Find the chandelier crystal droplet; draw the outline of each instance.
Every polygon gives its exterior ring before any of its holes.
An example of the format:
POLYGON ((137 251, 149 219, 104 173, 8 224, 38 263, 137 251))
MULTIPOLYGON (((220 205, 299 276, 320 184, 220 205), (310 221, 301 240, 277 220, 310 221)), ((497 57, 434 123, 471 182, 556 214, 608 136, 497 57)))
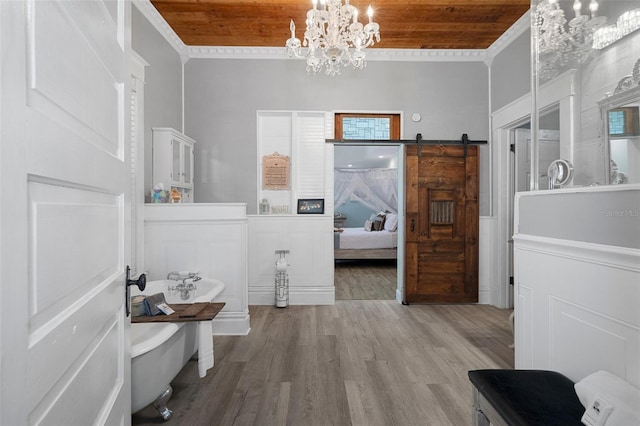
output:
POLYGON ((313 6, 307 13, 306 28, 303 41, 295 37, 295 23, 291 19, 290 26, 291 36, 286 43, 286 50, 289 57, 302 58, 306 59, 307 71, 317 73, 323 69, 326 74, 333 76, 340 73, 340 68, 349 64, 358 69, 362 69, 366 64, 366 54, 365 49, 380 41, 379 25, 373 21, 373 10, 370 5, 367 13, 369 22, 365 25, 358 21, 358 10, 346 0, 344 5, 341 0, 312 0, 313 6))
POLYGON ((540 56, 540 77, 545 80, 557 75, 567 66, 574 66, 585 63, 593 57, 594 33, 606 24, 607 18, 603 16, 598 16, 599 5, 597 0, 590 0, 588 7, 589 14, 582 14, 582 1, 574 0, 572 6, 575 16, 567 22, 564 11, 559 4, 559 0, 542 0, 537 5, 535 11, 535 26, 538 52, 540 56))

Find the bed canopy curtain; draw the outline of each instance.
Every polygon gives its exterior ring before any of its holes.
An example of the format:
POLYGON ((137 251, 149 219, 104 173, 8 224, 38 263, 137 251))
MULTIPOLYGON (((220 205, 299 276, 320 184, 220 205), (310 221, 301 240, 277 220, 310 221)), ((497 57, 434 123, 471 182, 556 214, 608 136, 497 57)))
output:
POLYGON ((397 175, 397 169, 393 168, 378 168, 374 169, 334 169, 334 181, 335 203, 336 209, 348 201, 352 201, 356 200, 370 208, 377 211, 383 210, 397 213, 398 198, 397 175))

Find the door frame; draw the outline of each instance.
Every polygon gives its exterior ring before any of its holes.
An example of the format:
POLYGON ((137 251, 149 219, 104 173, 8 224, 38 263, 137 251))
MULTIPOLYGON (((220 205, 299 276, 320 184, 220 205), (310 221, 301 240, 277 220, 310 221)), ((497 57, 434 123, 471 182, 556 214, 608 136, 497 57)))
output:
MULTIPOLYGON (((510 276, 509 257, 513 218, 511 212, 513 200, 511 153, 510 146, 513 140, 513 130, 530 119, 532 108, 531 92, 492 113, 491 118, 492 152, 492 161, 495 166, 494 186, 497 226, 493 243, 493 252, 497 254, 494 264, 498 281, 492 290, 491 304, 500 308, 512 308, 510 276)), ((579 137, 580 121, 579 87, 577 83, 579 76, 577 70, 569 70, 541 86, 537 98, 538 110, 545 109, 554 104, 559 104, 560 123, 569 123, 560 129, 560 157, 574 162, 574 146, 579 137)))
MULTIPOLYGON (((406 174, 404 157, 405 155, 405 145, 397 143, 382 143, 368 145, 360 143, 349 144, 348 142, 342 143, 338 146, 359 146, 364 148, 370 146, 397 146, 397 171, 398 201, 397 212, 398 216, 397 241, 397 253, 396 264, 397 284, 395 293, 396 301, 402 303, 404 296, 404 249, 405 233, 404 229, 405 217, 405 178, 406 174)), ((332 196, 334 196, 333 186, 335 185, 332 173, 330 179, 331 180, 332 196)), ((335 145, 333 145, 333 150, 332 163, 335 164, 335 145)), ((336 207, 332 203, 332 208, 336 207)), ((334 263, 334 272, 335 270, 335 261, 334 263)))
MULTIPOLYGON (((404 232, 405 214, 405 149, 404 144, 398 143, 391 143, 381 140, 380 143, 373 144, 353 143, 343 142, 338 146, 374 146, 378 145, 394 146, 398 146, 397 157, 398 201, 398 229, 396 271, 397 276, 396 299, 397 303, 402 303, 404 296, 404 248, 405 236, 404 232)), ((328 113, 332 117, 328 122, 326 134, 335 136, 335 123, 337 114, 341 114, 349 116, 357 115, 360 116, 382 116, 386 115, 393 116, 399 116, 399 120, 400 139, 404 138, 404 113, 401 111, 359 111, 350 110, 336 109, 328 113)), ((333 210, 335 207, 333 202, 334 192, 334 177, 332 172, 327 178, 327 183, 330 187, 330 191, 324 191, 328 194, 330 192, 332 198, 330 205, 333 210)), ((335 154, 334 149, 336 144, 331 143, 331 170, 333 171, 335 164, 335 154)), ((334 263, 334 275, 335 273, 335 261, 334 263)))
POLYGON ((132 79, 131 96, 136 98, 136 112, 131 114, 131 212, 131 270, 132 276, 137 276, 146 271, 145 261, 144 232, 144 215, 145 195, 144 190, 145 162, 145 149, 144 90, 146 82, 146 68, 151 65, 139 54, 132 49, 132 67, 131 71, 132 79))

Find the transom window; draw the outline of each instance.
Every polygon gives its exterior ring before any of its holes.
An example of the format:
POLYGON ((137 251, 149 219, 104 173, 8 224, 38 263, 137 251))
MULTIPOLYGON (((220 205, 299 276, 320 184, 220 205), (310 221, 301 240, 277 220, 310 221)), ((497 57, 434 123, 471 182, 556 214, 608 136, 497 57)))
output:
POLYGON ((381 140, 400 139, 400 114, 368 114, 346 113, 337 113, 335 116, 335 138, 346 140, 381 140))

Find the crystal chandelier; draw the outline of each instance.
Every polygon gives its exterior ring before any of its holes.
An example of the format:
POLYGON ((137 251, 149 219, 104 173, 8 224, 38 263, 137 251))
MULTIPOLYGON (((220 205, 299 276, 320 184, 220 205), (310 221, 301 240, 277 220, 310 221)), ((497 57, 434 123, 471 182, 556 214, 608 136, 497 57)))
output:
POLYGON ((640 7, 626 12, 620 16, 615 24, 602 27, 595 31, 594 35, 593 44, 593 49, 602 49, 640 28, 640 7))
POLYGON ((574 0, 573 7, 575 17, 568 22, 568 29, 566 26, 567 22, 564 12, 560 7, 557 0, 543 0, 536 6, 535 15, 535 24, 537 32, 537 40, 540 68, 539 72, 541 78, 546 79, 557 75, 559 71, 569 64, 583 64, 591 58, 593 50, 593 40, 594 32, 606 23, 608 18, 596 15, 599 7, 597 0, 591 0, 588 7, 591 14, 587 15, 581 14, 582 4, 579 0, 574 0))
POLYGON ((286 50, 289 57, 305 58, 307 63, 307 72, 312 71, 316 73, 323 69, 327 75, 335 76, 340 73, 340 67, 350 64, 355 68, 361 69, 366 65, 364 49, 380 41, 379 25, 373 21, 373 11, 370 5, 368 9, 368 23, 364 25, 358 21, 358 10, 346 0, 344 6, 341 0, 319 0, 312 0, 313 6, 307 13, 306 26, 303 43, 295 35, 295 25, 292 19, 290 23, 291 37, 286 43, 286 50), (303 53, 303 47, 308 48, 303 53))

